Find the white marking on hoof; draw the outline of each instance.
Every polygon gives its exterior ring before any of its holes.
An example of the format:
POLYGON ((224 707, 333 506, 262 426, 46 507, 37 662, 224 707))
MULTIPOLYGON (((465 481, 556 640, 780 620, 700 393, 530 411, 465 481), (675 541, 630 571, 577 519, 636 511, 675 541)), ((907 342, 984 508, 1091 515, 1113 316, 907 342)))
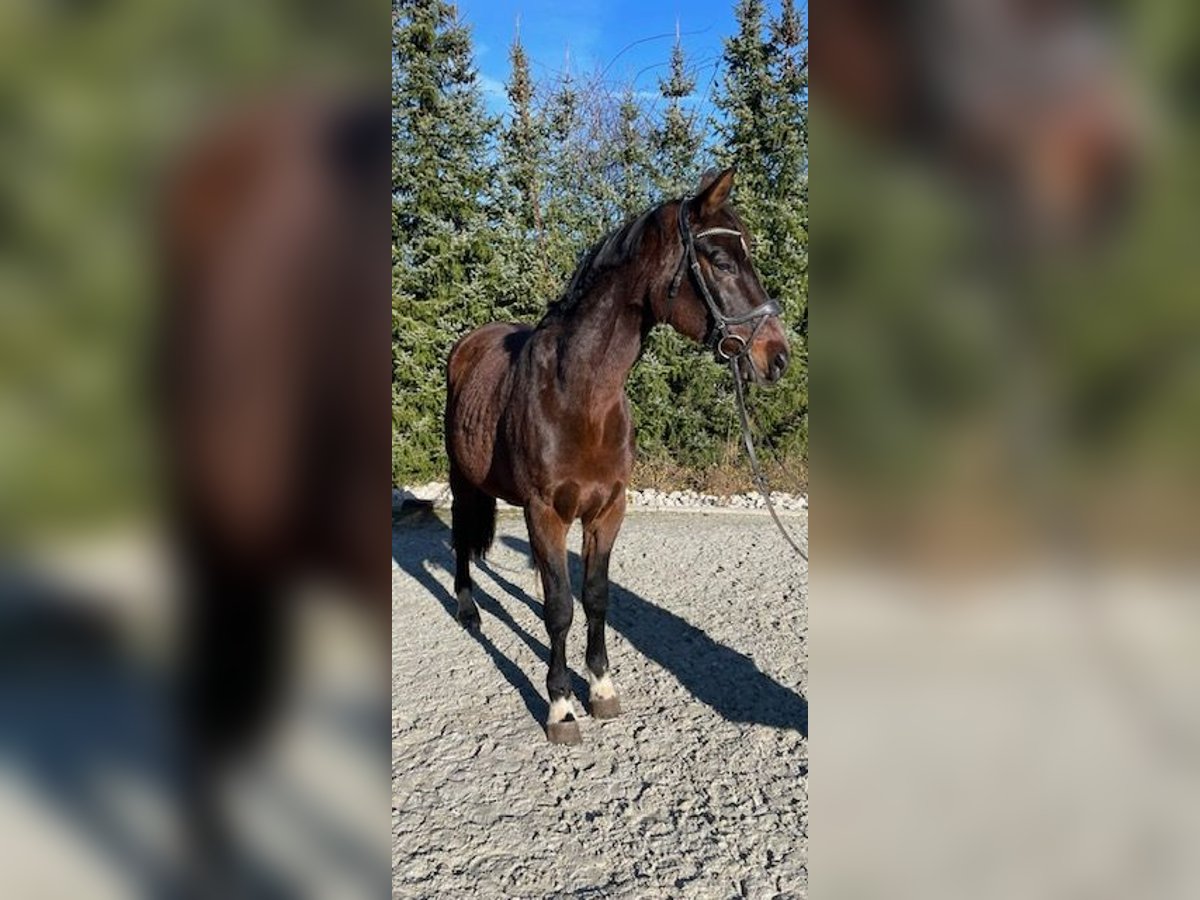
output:
POLYGON ((551 701, 548 717, 548 724, 552 724, 566 720, 568 716, 576 719, 569 696, 551 701))
POLYGON ((589 695, 591 699, 610 699, 616 696, 616 692, 608 673, 606 673, 598 678, 588 670, 587 675, 590 690, 589 695))

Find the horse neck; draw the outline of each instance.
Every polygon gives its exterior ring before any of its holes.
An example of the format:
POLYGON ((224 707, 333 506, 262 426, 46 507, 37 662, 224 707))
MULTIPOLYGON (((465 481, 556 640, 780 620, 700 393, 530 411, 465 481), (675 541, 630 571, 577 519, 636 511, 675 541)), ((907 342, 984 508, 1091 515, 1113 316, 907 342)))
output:
POLYGON ((595 403, 603 399, 603 392, 621 392, 631 370, 640 355, 644 339, 655 322, 652 311, 651 295, 660 288, 661 274, 646 254, 654 252, 656 220, 649 223, 639 237, 639 245, 626 261, 609 270, 562 320, 558 348, 558 377, 571 393, 595 403))
MULTIPOLYGON (((644 300, 640 303, 634 298, 647 295, 645 285, 636 283, 640 280, 620 276, 625 273, 613 272, 614 277, 605 279, 605 285, 581 299, 578 306, 563 324, 563 331, 559 341, 559 376, 569 389, 577 387, 593 399, 603 393, 621 391, 632 368, 640 355, 644 336, 644 300)), ((634 269, 631 263, 622 268, 634 269)))

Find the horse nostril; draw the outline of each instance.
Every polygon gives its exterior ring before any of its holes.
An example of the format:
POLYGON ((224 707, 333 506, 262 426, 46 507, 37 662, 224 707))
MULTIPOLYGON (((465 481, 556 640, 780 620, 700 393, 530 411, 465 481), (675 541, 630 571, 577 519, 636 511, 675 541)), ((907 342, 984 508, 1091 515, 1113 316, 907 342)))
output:
POLYGON ((789 357, 787 351, 780 351, 774 358, 772 363, 771 372, 773 380, 778 380, 785 372, 789 361, 789 357))

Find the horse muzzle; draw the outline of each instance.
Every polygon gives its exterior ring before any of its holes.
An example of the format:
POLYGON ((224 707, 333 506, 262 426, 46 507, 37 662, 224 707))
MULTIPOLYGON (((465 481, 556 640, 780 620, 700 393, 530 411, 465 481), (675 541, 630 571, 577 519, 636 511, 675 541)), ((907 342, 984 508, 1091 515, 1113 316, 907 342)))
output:
POLYGON ((790 349, 778 316, 770 316, 760 323, 748 339, 740 335, 730 334, 717 345, 717 360, 726 363, 732 358, 736 358, 739 373, 746 384, 752 382, 762 385, 773 385, 781 379, 787 370, 791 360, 790 349))

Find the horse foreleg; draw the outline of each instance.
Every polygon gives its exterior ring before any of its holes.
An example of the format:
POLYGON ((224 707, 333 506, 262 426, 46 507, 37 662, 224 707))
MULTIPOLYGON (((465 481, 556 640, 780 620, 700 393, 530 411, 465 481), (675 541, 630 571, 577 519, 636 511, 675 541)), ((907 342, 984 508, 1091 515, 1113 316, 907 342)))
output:
POLYGON ((541 577, 543 589, 543 611, 550 644, 549 666, 546 683, 550 703, 546 729, 548 739, 552 742, 573 744, 581 742, 579 727, 570 700, 570 679, 566 664, 566 642, 573 615, 573 601, 567 567, 565 540, 568 526, 551 506, 534 501, 526 509, 526 518, 534 559, 541 577))
POLYGON ((623 491, 603 513, 584 525, 583 542, 584 580, 582 601, 587 621, 587 636, 586 661, 591 715, 599 720, 613 718, 620 714, 620 705, 610 677, 605 635, 609 593, 608 569, 611 550, 623 520, 625 509, 625 496, 623 491))

